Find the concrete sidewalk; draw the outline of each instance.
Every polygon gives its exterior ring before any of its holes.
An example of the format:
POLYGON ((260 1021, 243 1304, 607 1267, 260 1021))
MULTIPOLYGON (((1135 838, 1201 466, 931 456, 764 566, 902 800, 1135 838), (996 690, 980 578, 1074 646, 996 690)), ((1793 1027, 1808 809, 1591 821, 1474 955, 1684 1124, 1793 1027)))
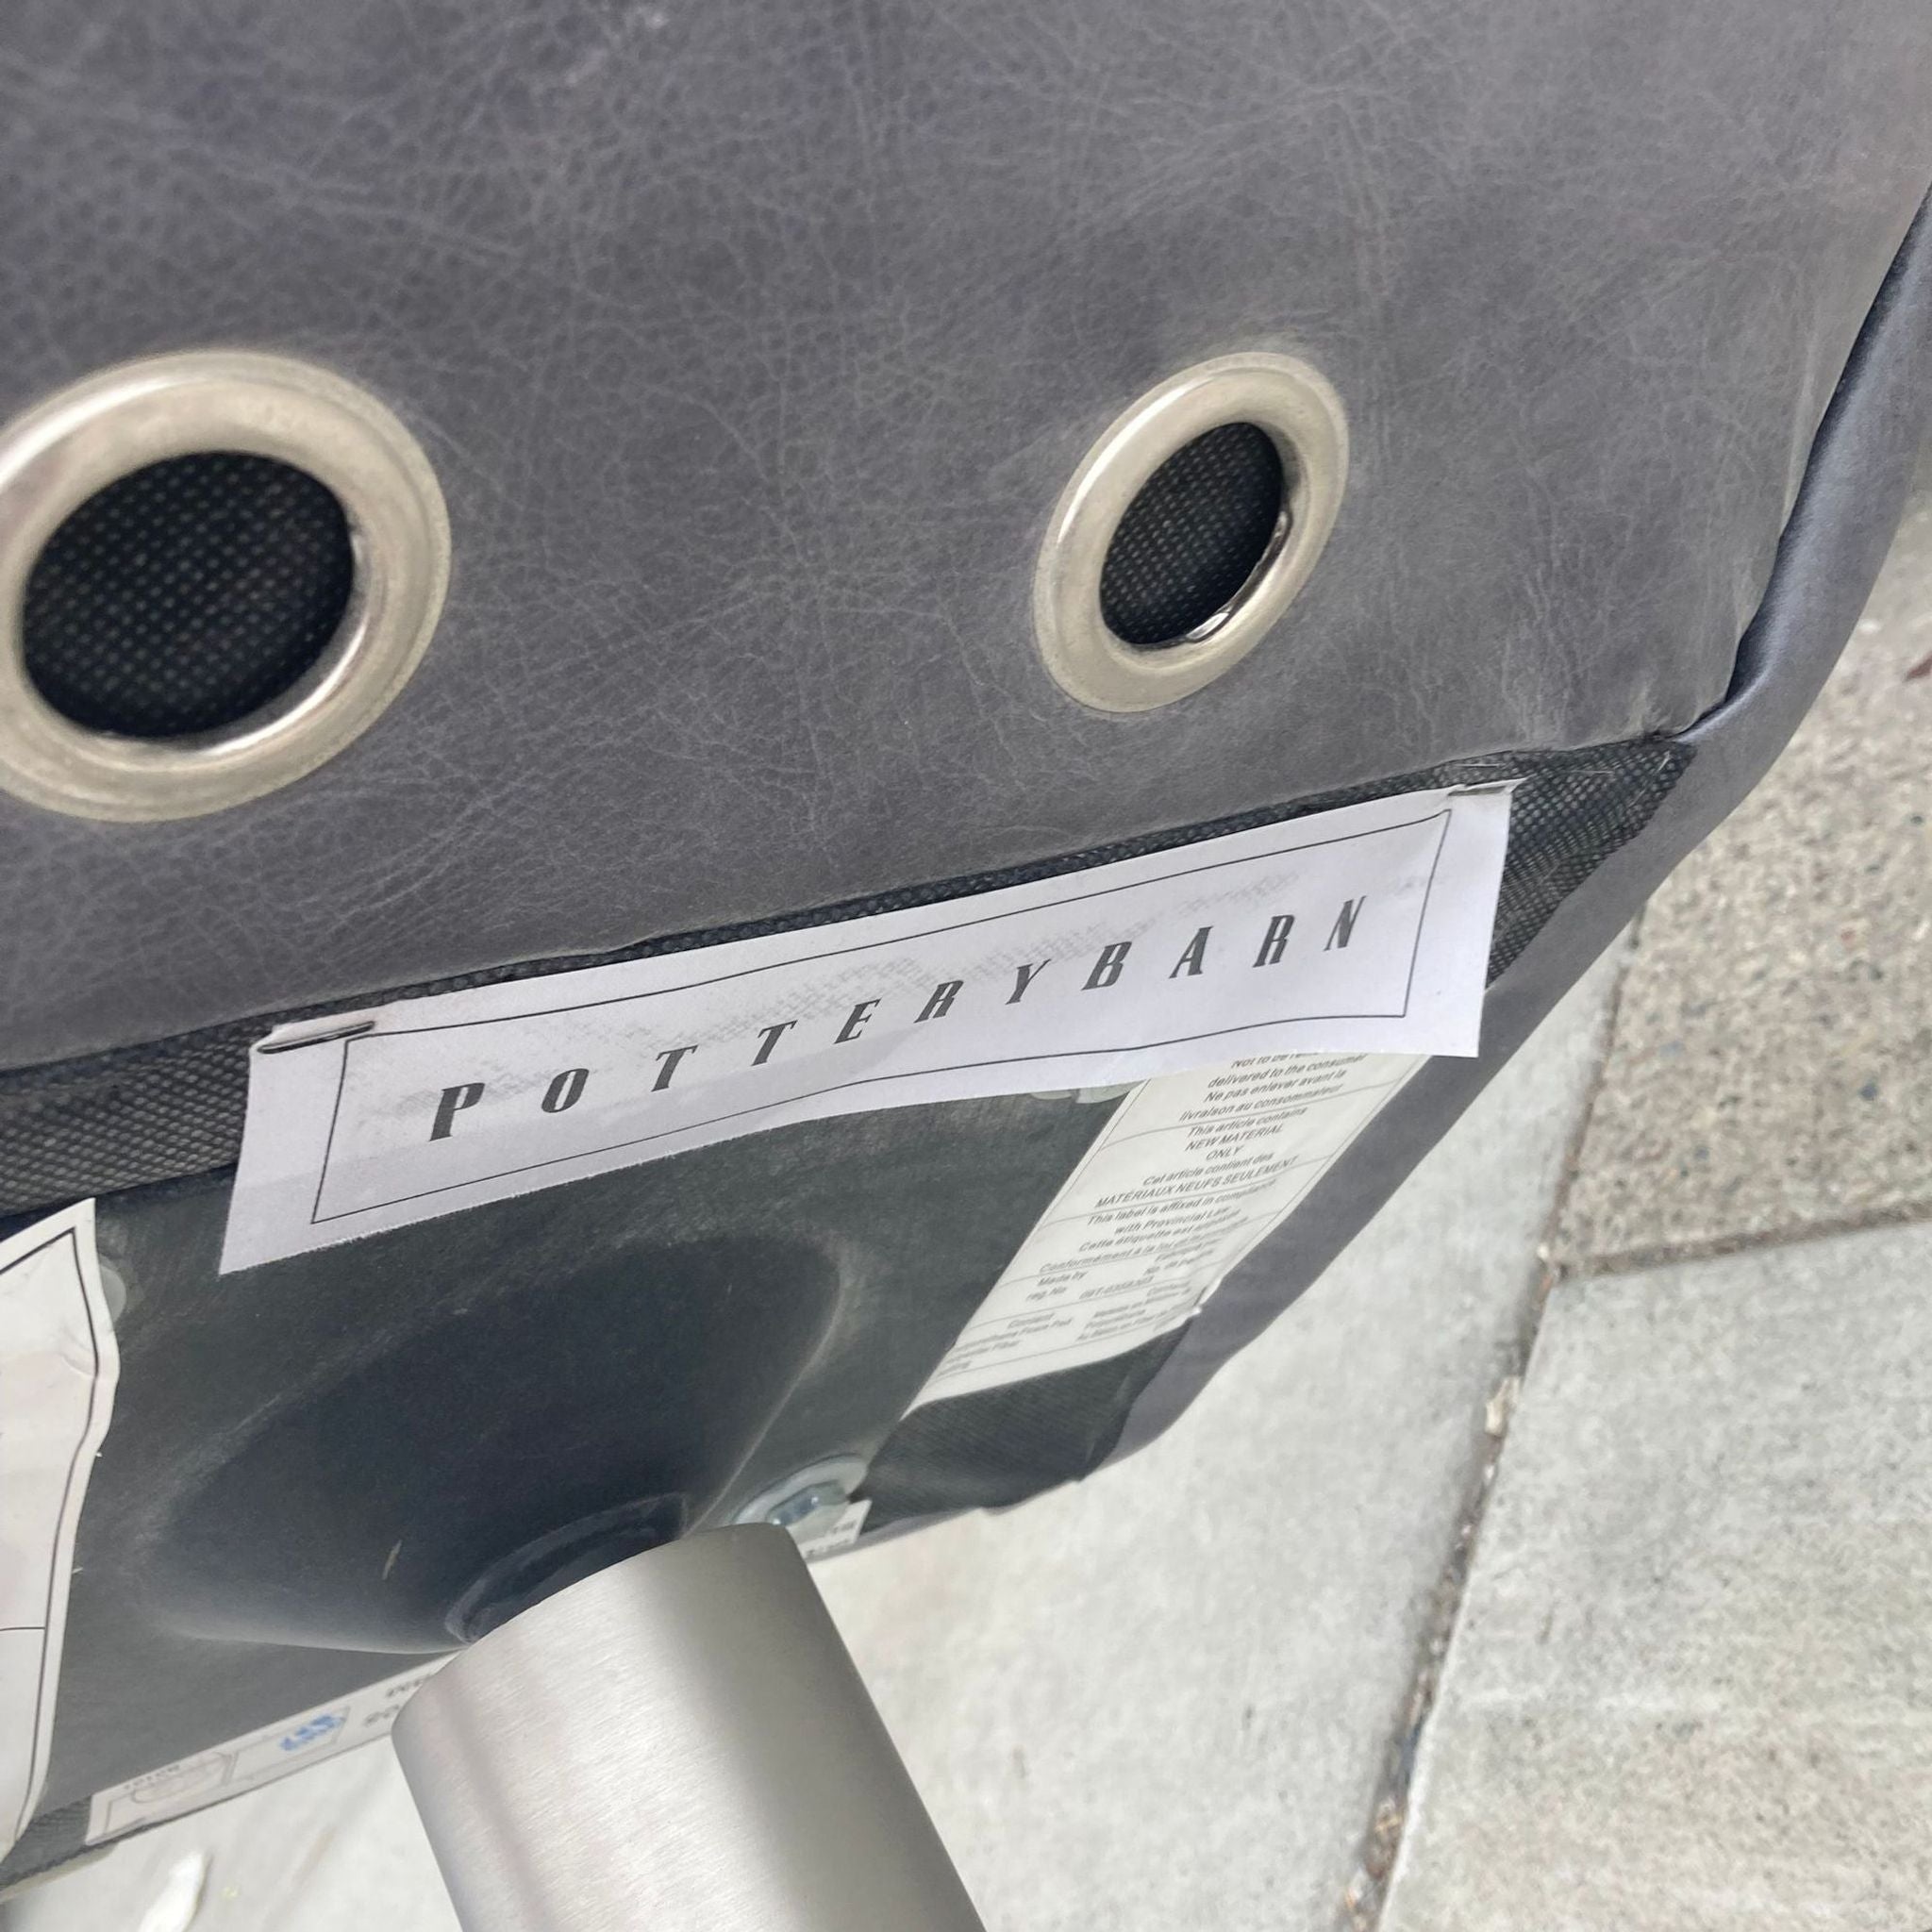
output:
POLYGON ((1556 1244, 1567 1276, 1549 1300, 1421 1756, 1382 1932, 1923 1932, 1932 1918, 1932 500, 1922 491, 1845 658, 1820 704, 1758 794, 1667 883, 1644 916, 1556 1244))
POLYGON ((1563 1286, 1543 1323, 1424 1745, 1383 1932, 1620 1932, 1652 1926, 1681 1932, 1918 1931, 1932 1921, 1932 1659, 1925 1639, 1932 1587, 1932 1227, 1885 1228, 1563 1286))
MULTIPOLYGON (((991 1926, 1003 1932, 1275 1927, 1300 1932, 1924 1932, 1932 1917, 1932 505, 1922 497, 1827 698, 1759 794, 1659 893, 1634 940, 1591 974, 1342 1261, 1148 1454, 1006 1516, 965 1520, 826 1565, 822 1582, 991 1926)), ((451 1931, 455 1924, 385 1744, 146 1836, 4 1908, 10 1932, 132 1932, 184 1853, 213 1855, 195 1932, 451 1931)))

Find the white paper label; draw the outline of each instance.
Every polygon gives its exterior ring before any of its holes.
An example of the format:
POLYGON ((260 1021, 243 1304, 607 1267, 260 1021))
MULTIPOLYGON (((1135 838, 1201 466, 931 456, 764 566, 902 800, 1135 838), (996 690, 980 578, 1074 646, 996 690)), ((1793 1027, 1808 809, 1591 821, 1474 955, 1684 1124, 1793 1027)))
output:
POLYGON ((1120 1355, 1185 1323, 1244 1256, 1279 1224, 1422 1063, 1421 1057, 1333 1054, 1257 1058, 1150 1081, 1120 1106, 912 1405, 962 1395, 1120 1355))
POLYGON ((1414 792, 933 906, 626 963, 491 986, 278 1029, 253 1055, 248 1115, 222 1266, 234 1270, 783 1124, 898 1105, 1147 1078, 1257 1049, 1474 1054, 1509 808, 1508 788, 1414 792))
POLYGON ((196 1810, 268 1783, 353 1747, 387 1736, 409 1697, 445 1660, 439 1659, 96 1793, 91 1802, 86 1841, 90 1843, 196 1810))
POLYGON ((855 1544, 862 1531, 872 1506, 870 1498, 847 1503, 834 1521, 823 1529, 798 1540, 797 1545, 803 1557, 809 1562, 840 1553, 855 1544))
POLYGON ((108 1427, 119 1374, 118 1350, 96 1264, 92 1202, 85 1202, 42 1221, 0 1244, 0 1852, 11 1845, 27 1824, 42 1794, 55 1713, 75 1530, 96 1455, 108 1427))

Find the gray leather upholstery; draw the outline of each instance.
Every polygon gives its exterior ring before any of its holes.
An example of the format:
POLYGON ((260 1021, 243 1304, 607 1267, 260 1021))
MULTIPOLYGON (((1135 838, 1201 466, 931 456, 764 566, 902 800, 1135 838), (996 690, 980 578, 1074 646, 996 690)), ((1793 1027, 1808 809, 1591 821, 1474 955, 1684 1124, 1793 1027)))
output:
MULTIPOLYGON (((0 414, 115 358, 217 341, 288 349, 365 381, 408 418, 437 461, 455 524, 456 573, 441 632, 403 699, 340 759, 283 793, 218 817, 149 827, 81 824, 0 799, 0 1067, 21 1068, 324 1000, 736 922, 1072 852, 1474 757, 1682 734, 1696 752, 1648 825, 1579 886, 1491 990, 1480 1061, 1437 1059, 1172 1345, 1124 1364, 1074 1461, 1037 1456, 1040 1484, 1144 1442, 1325 1266, 1672 865, 1743 794, 1801 715, 1851 625, 1889 534, 1932 393, 1932 227, 1892 262, 1932 173, 1932 8, 1904 0, 1822 10, 1781 0, 1199 1, 997 0, 964 8, 564 0, 149 0, 118 8, 24 0, 0 18, 0 414), (1327 556, 1278 634, 1223 682, 1167 711, 1108 718, 1063 697, 1034 655, 1026 598, 1045 516, 1090 440, 1129 399, 1175 368, 1242 345, 1288 348, 1321 366, 1350 409, 1355 476, 1327 556)), ((24 1876, 80 1849, 88 1792, 385 1674, 448 1628, 442 1610, 471 1567, 619 1498, 674 1490, 718 1512, 826 1451, 890 1441, 910 1391, 1094 1129, 1074 1102, 1034 1096, 788 1130, 338 1251, 270 1281, 213 1273, 225 1181, 216 1173, 103 1202, 102 1249, 126 1286, 122 1398, 84 1518, 47 1808, 0 1875, 24 1876), (545 1465, 511 1421, 548 1403, 577 1416, 545 1465), (772 1291, 719 1344, 721 1270, 772 1291)))
POLYGON ((1312 1284, 1618 932, 1661 877, 1747 794, 1809 708, 1870 593, 1910 485, 1932 414, 1932 204, 1913 226, 1854 355, 1820 434, 1762 605, 1740 643, 1733 685, 1724 703, 1683 737, 1693 760, 1652 823, 1563 905, 1518 961, 1489 991, 1480 1059, 1433 1058, 1391 1109, 1368 1131, 1284 1228, 1259 1246, 1216 1292, 1140 1398, 1113 1453, 1129 1456, 1174 1422, 1216 1372, 1312 1284))
POLYGON ((1063 851, 1501 747, 1577 745, 1690 725, 1724 693, 1823 408, 1932 169, 1932 9, 1909 0, 1824 9, 1755 0, 1517 0, 1096 7, 1074 0, 996 0, 973 8, 439 3, 86 6, 30 0, 2 23, 5 408, 119 357, 222 341, 296 350, 371 384, 419 431, 450 497, 458 566, 442 629, 412 688, 365 740, 289 792, 218 817, 148 828, 81 824, 0 800, 6 1065, 25 1065, 318 998, 720 923, 1063 851), (1027 579, 1046 511, 1088 441, 1129 397, 1176 366, 1243 344, 1289 346, 1324 369, 1351 410, 1356 475, 1329 553, 1277 639, 1206 694, 1139 719, 1083 712, 1044 676, 1027 631, 1027 579))

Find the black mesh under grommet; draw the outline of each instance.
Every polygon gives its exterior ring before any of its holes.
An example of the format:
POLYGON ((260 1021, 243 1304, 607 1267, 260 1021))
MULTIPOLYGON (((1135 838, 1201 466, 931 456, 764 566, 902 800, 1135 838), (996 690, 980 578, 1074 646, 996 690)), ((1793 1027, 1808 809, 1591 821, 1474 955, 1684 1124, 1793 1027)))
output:
POLYGON ((1135 648, 1154 650, 1177 643, 1237 598, 1276 537, 1289 484, 1280 451, 1270 434, 1252 423, 1236 422, 1205 432, 1166 459, 1137 493, 1116 527, 1104 562, 1100 587, 1101 617, 1114 636, 1135 648))
POLYGON ((231 725, 290 689, 324 654, 341 623, 353 588, 355 558, 347 518, 334 492, 311 475, 273 458, 226 451, 174 458, 129 473, 82 503, 50 537, 29 575, 23 616, 25 666, 35 686, 53 708, 86 728, 143 739, 166 739, 231 725))

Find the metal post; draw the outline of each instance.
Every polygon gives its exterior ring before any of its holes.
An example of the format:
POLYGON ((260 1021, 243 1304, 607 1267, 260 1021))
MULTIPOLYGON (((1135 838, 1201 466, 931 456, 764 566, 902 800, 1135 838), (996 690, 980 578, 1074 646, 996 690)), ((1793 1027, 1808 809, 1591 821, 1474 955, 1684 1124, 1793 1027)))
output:
POLYGON ((397 1724, 394 1743, 465 1932, 983 1932, 980 1923, 790 1537, 777 1527, 750 1525, 708 1532, 631 1558, 561 1591, 488 1634, 419 1691, 397 1724))

